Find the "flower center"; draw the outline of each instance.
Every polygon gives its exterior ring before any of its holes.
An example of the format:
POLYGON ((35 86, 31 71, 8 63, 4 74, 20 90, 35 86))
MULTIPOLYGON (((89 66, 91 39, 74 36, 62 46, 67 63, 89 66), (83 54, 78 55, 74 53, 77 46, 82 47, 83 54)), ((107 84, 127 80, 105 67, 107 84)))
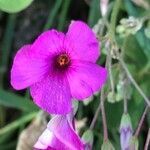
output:
POLYGON ((60 67, 67 67, 70 63, 70 59, 68 55, 66 54, 62 54, 58 56, 57 59, 57 65, 60 67))

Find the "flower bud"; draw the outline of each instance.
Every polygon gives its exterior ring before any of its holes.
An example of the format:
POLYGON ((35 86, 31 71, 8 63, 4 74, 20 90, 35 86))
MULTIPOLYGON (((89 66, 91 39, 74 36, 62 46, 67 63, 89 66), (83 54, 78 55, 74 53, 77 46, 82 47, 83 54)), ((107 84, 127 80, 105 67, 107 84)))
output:
POLYGON ((130 146, 128 147, 132 150, 138 150, 139 145, 137 137, 133 136, 130 141, 130 146))
POLYGON ((104 141, 102 145, 101 150, 115 150, 115 149, 109 140, 105 141, 104 141))
POLYGON ((82 141, 83 140, 85 144, 84 145, 84 149, 87 150, 92 150, 93 140, 93 132, 90 130, 88 130, 84 132, 82 137, 82 141))
POLYGON ((102 16, 105 16, 107 12, 108 8, 108 4, 109 0, 101 0, 100 3, 100 5, 102 16))
POLYGON ((120 129, 120 138, 121 148, 122 150, 126 150, 129 149, 130 141, 133 133, 132 128, 131 120, 129 114, 125 114, 125 112, 122 116, 121 120, 120 129))
POLYGON ((116 29, 117 33, 118 33, 123 36, 126 36, 130 34, 134 34, 141 29, 143 24, 142 20, 141 20, 138 18, 136 18, 132 16, 128 17, 130 18, 124 18, 120 20, 120 25, 118 25, 116 29))

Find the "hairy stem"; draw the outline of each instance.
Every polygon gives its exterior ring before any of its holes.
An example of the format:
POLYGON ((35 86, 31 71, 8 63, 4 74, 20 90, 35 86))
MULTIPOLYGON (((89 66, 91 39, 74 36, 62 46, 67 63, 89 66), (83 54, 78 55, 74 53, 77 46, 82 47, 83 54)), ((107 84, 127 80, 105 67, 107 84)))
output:
POLYGON ((116 26, 117 18, 119 12, 120 6, 122 0, 116 0, 114 4, 111 16, 111 20, 109 21, 111 22, 110 27, 109 33, 112 39, 116 38, 115 37, 115 30, 116 26))
POLYGON ((145 118, 145 116, 149 108, 147 105, 143 113, 137 128, 135 133, 135 137, 138 137, 139 133, 145 118))
POLYGON ((95 113, 92 121, 90 126, 90 130, 93 130, 96 123, 98 117, 101 109, 101 105, 99 105, 95 113))
POLYGON ((144 148, 144 150, 148 150, 148 148, 150 144, 150 128, 149 128, 147 137, 146 142, 144 148))
POLYGON ((127 89, 126 91, 127 87, 127 83, 128 85, 127 80, 128 80, 126 76, 125 77, 123 85, 123 88, 124 92, 123 92, 124 106, 124 113, 126 114, 128 111, 128 103, 127 100, 128 102, 127 95, 127 89))
POLYGON ((108 136, 107 125, 106 117, 104 103, 104 99, 105 101, 104 96, 104 88, 102 88, 101 93, 101 95, 100 100, 101 100, 100 104, 101 108, 100 106, 102 115, 103 129, 104 137, 104 141, 107 141, 108 140, 108 136))
MULTIPOLYGON (((101 108, 101 105, 100 102, 97 108, 92 121, 90 125, 90 130, 93 130, 97 120, 98 119, 101 108)), ((105 94, 104 96, 104 100, 106 98, 108 94, 105 94)))
POLYGON ((144 99, 145 101, 148 105, 150 108, 150 102, 148 98, 141 89, 132 76, 127 67, 125 63, 121 57, 119 55, 119 60, 128 77, 137 90, 144 99))
POLYGON ((126 114, 128 112, 127 105, 127 100, 125 96, 124 97, 124 113, 126 114))

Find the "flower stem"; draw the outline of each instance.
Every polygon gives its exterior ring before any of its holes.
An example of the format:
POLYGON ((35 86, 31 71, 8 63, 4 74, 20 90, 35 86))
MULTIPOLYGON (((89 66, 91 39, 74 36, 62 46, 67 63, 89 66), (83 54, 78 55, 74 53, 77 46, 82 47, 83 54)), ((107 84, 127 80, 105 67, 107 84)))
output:
MULTIPOLYGON (((104 88, 103 86, 101 90, 100 103, 100 107, 102 115, 103 130, 104 134, 104 141, 107 141, 108 139, 107 123, 106 118, 105 109, 104 105, 105 97, 104 92, 104 88)), ((104 65, 108 68, 109 61, 110 57, 111 57, 109 51, 107 54, 106 60, 106 64, 104 65)))
MULTIPOLYGON (((97 108, 92 121, 90 125, 90 130, 93 130, 99 115, 101 108, 100 102, 97 108)), ((104 96, 104 100, 107 96, 107 95, 106 93, 104 96)))
POLYGON ((123 85, 124 83, 123 87, 124 89, 122 90, 124 90, 123 94, 124 104, 124 112, 125 114, 128 113, 128 108, 127 95, 127 89, 126 91, 127 87, 127 83, 128 85, 127 80, 128 80, 126 76, 125 77, 124 81, 123 85))
POLYGON ((137 128, 135 133, 135 137, 138 137, 139 133, 141 128, 146 114, 149 108, 147 105, 143 113, 137 128))
POLYGON ((101 97, 100 98, 101 102, 100 102, 102 117, 103 127, 104 137, 104 141, 107 141, 108 139, 108 135, 107 126, 106 117, 104 103, 104 99, 105 101, 104 96, 104 88, 102 88, 101 93, 101 97))
POLYGON ((150 144, 150 128, 149 128, 147 137, 146 142, 144 148, 144 150, 148 150, 148 148, 150 144))
POLYGON ((145 101, 148 105, 150 108, 150 102, 148 98, 143 92, 134 79, 128 69, 125 63, 121 57, 120 56, 119 54, 119 60, 127 75, 130 80, 140 94, 144 99, 145 101))
POLYGON ((124 113, 126 114, 128 112, 127 105, 127 100, 125 96, 124 97, 124 113))
POLYGON ((90 125, 90 130, 93 130, 96 123, 98 117, 101 109, 101 106, 100 103, 95 113, 92 121, 90 125))
POLYGON ((112 58, 110 53, 110 49, 108 46, 107 50, 107 54, 108 58, 107 62, 107 66, 109 74, 109 77, 111 89, 112 93, 114 94, 114 88, 115 90, 114 86, 114 82, 112 72, 112 58))
POLYGON ((115 37, 115 31, 117 19, 117 16, 119 11, 120 5, 122 0, 116 0, 114 4, 113 10, 112 11, 111 18, 110 22, 111 22, 110 26, 110 30, 109 31, 110 37, 114 39, 115 37))

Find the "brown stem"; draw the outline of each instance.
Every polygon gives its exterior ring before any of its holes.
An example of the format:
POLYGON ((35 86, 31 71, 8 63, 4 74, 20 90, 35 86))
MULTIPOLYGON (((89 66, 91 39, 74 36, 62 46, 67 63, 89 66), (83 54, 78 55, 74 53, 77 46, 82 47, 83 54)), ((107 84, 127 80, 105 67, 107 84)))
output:
POLYGON ((148 105, 150 108, 150 102, 146 95, 145 95, 141 89, 132 76, 127 67, 125 63, 121 57, 122 56, 118 55, 120 63, 124 69, 128 77, 137 90, 144 99, 145 101, 148 105))
MULTIPOLYGON (((92 121, 90 125, 90 130, 93 130, 94 127, 98 118, 101 108, 101 104, 100 102, 95 113, 92 121)), ((108 93, 104 95, 104 99, 107 97, 108 93)))
POLYGON ((100 112, 101 107, 100 104, 99 105, 95 113, 92 121, 90 126, 90 130, 94 130, 93 129, 95 125, 100 112))
POLYGON ((146 106, 146 107, 143 113, 137 128, 135 133, 135 137, 138 137, 139 133, 145 118, 147 112, 149 108, 149 106, 146 106))
POLYGON ((100 98, 101 102, 100 102, 102 117, 103 127, 104 137, 104 141, 107 141, 108 139, 108 135, 107 126, 106 117, 104 103, 104 88, 102 88, 101 93, 101 97, 100 98))
POLYGON ((150 128, 149 128, 147 137, 146 142, 144 148, 144 150, 148 150, 148 149, 150 142, 150 128))

